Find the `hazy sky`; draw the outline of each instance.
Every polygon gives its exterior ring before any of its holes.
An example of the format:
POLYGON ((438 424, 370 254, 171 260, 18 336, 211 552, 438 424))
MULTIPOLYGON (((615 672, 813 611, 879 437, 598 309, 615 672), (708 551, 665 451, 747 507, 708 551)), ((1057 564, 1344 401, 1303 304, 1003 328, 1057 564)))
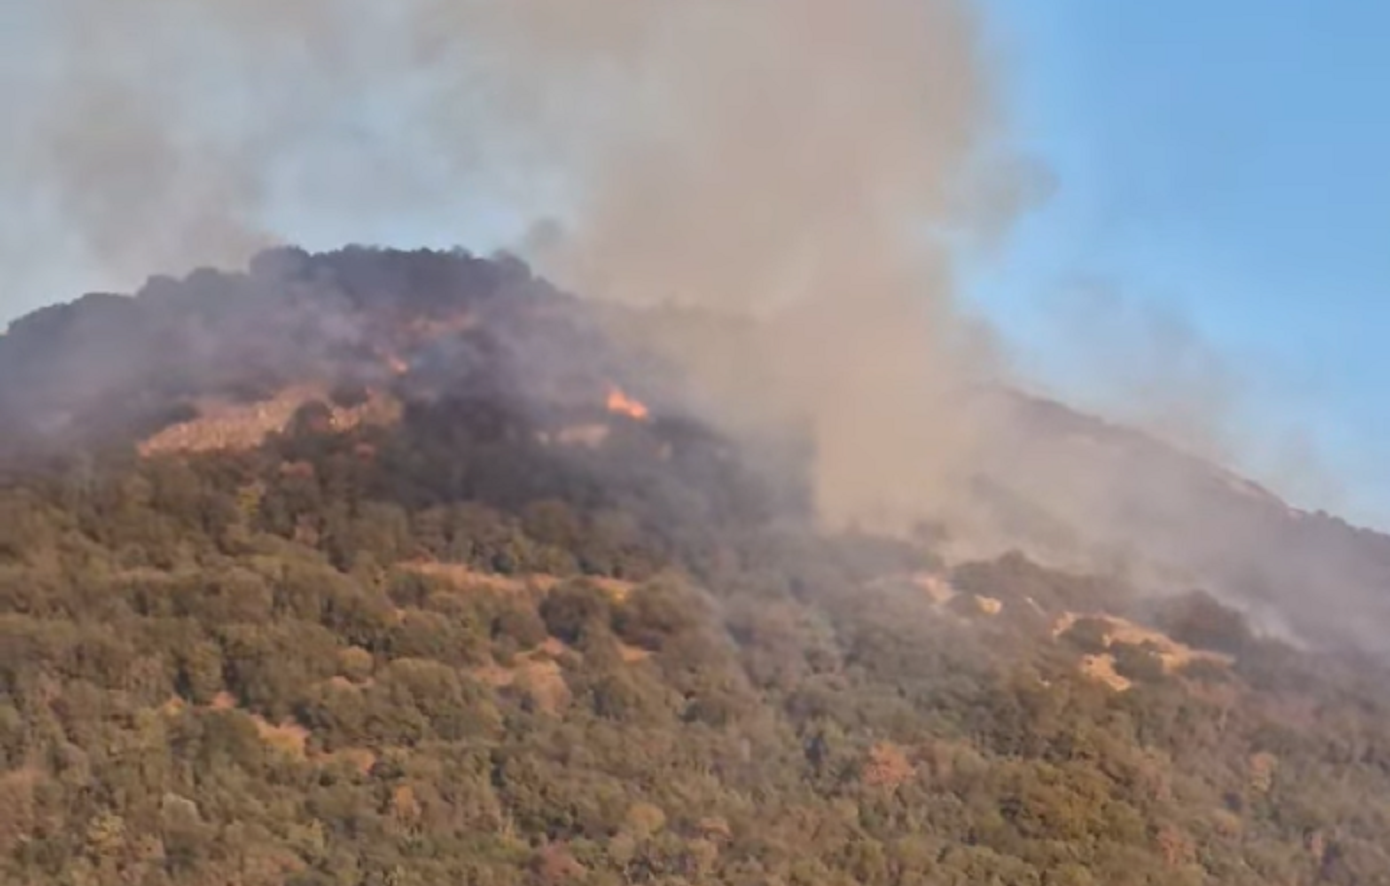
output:
POLYGON ((1104 0, 986 0, 1008 68, 1006 77, 1017 133, 1055 172, 1059 186, 1050 203, 1024 221, 999 262, 971 280, 971 293, 1022 342, 1050 376, 1095 393, 1108 379, 1086 376, 1087 359, 1072 339, 1079 304, 1101 302, 1091 344, 1101 351, 1188 348, 1190 382, 1200 386, 1198 367, 1214 363, 1237 387, 1236 416, 1259 469, 1306 499, 1324 499, 1362 520, 1390 521, 1390 400, 1382 393, 1390 379, 1390 178, 1390 103, 1383 92, 1390 75, 1390 6, 1369 0, 1323 3, 1312 0, 1167 0, 1157 3, 1104 0), (1307 435, 1337 488, 1329 491, 1271 463, 1296 456, 1307 435), (1125 334, 1144 313, 1166 316, 1171 340, 1125 334), (1058 316, 1066 317, 1069 346, 1059 347, 1058 316))
MULTIPOLYGON (((1049 202, 1026 217, 1001 250, 976 262, 962 282, 967 297, 1007 332, 1040 382, 1090 402, 1206 431, 1241 456, 1244 466, 1304 504, 1340 510, 1362 520, 1390 526, 1389 401, 1379 393, 1390 377, 1390 359, 1381 340, 1390 323, 1390 105, 1382 93, 1390 78, 1390 7, 1370 0, 1164 0, 985 0, 1016 139, 1051 169, 1057 185, 1049 202), (1155 391, 1181 392, 1182 407, 1149 401, 1155 391)), ((320 135, 333 154, 280 158, 277 173, 291 198, 272 203, 270 226, 314 248, 350 241, 490 248, 520 229, 526 211, 473 189, 367 215, 336 194, 332 169, 387 164, 395 96, 369 95, 359 109, 344 109, 320 135)), ((10 280, 0 295, 0 320, 100 284, 58 239, 31 236, 50 220, 15 196, 25 169, 0 169, 0 262, 10 280)), ((0 111, 14 127, 33 116, 25 83, 48 62, 42 3, 0 2, 0 111)))

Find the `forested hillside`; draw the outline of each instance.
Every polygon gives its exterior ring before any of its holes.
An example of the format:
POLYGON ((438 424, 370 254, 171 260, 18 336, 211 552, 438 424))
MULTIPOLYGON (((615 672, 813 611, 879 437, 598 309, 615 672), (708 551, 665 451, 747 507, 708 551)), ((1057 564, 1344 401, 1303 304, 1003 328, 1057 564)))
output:
POLYGON ((1188 587, 1149 597, 1111 578, 1050 571, 1015 553, 987 562, 946 564, 927 533, 898 539, 816 530, 795 447, 775 454, 743 448, 682 409, 679 378, 606 342, 579 305, 508 261, 359 250, 314 257, 288 250, 265 255, 250 273, 156 282, 136 299, 102 296, 17 323, 0 347, 6 478, 0 490, 0 883, 418 886, 438 884, 1097 884, 1390 884, 1390 716, 1381 661, 1295 648, 1255 634, 1239 613, 1188 587))

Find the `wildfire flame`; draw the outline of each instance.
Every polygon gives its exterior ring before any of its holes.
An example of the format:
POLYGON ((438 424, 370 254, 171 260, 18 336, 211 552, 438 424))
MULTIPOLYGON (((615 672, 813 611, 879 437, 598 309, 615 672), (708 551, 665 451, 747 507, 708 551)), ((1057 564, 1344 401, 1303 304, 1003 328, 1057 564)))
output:
POLYGON ((646 421, 650 416, 650 411, 644 404, 630 397, 618 387, 614 386, 609 389, 607 400, 607 407, 610 412, 623 415, 638 421, 646 421))
POLYGON ((406 374, 409 370, 409 365, 394 352, 378 346, 373 348, 378 359, 381 360, 392 373, 398 376, 406 374))

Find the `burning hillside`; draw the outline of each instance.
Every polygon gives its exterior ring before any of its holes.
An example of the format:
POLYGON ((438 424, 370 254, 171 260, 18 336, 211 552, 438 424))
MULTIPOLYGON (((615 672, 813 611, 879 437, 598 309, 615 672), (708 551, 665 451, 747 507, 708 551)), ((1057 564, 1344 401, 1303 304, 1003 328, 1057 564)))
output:
POLYGON ((29 210, 2 250, 20 290, 31 260, 126 280, 131 271, 238 265, 151 279, 132 296, 97 293, 19 319, 0 348, 0 883, 260 886, 1009 884, 1147 886, 1385 883, 1390 866, 1390 719, 1384 663, 1347 654, 1307 654, 1251 628, 1250 621, 1334 648, 1390 649, 1390 540, 1295 511, 1219 469, 1137 434, 1016 393, 992 335, 956 304, 959 248, 997 245, 1051 177, 1015 153, 981 5, 965 0, 443 0, 251 2, 65 0, 25 6, 6 127, 14 206, 29 210), (563 291, 516 258, 423 250, 254 248, 305 230, 449 230, 462 211, 522 247, 563 291))
MULTIPOLYGON (((201 270, 181 282, 157 277, 133 297, 102 295, 41 311, 14 324, 0 346, 0 415, 7 417, 6 447, 22 441, 88 440, 110 431, 113 411, 139 428, 157 425, 195 400, 205 428, 219 422, 279 425, 308 395, 305 385, 366 387, 406 401, 479 396, 514 400, 538 411, 604 408, 640 421, 651 417, 648 407, 628 397, 612 380, 624 360, 577 305, 514 263, 451 255, 353 249, 313 256, 293 249, 261 254, 244 274, 201 270)), ((215 433, 234 443, 230 425, 215 433)))
MULTIPOLYGON (((181 282, 157 277, 134 296, 94 295, 23 318, 0 341, 0 413, 6 424, 1 446, 11 459, 126 441, 147 455, 254 448, 312 402, 324 404, 326 428, 340 433, 456 413, 476 438, 540 446, 557 459, 650 458, 690 465, 744 460, 786 489, 785 500, 803 508, 832 442, 836 460, 853 454, 840 449, 847 429, 808 424, 786 426, 738 449, 711 427, 709 374, 683 379, 672 360, 690 352, 668 348, 662 311, 594 309, 535 277, 517 261, 354 248, 315 256, 292 248, 263 253, 243 272, 198 271, 181 282), (361 399, 332 403, 334 391, 364 391, 361 399)), ((980 551, 1012 546, 1077 566, 1114 569, 1156 588, 1207 584, 1277 628, 1311 639, 1383 649, 1390 608, 1378 590, 1390 582, 1390 541, 1321 516, 1301 514, 1211 465, 1176 452, 1146 437, 1004 389, 978 395, 956 423, 977 433, 962 480, 968 499, 911 498, 923 518, 946 524, 956 548, 980 551), (1323 604, 1330 593, 1344 605, 1323 604)), ((858 464, 836 462, 836 483, 882 469, 866 451, 858 464)), ((748 403, 770 403, 759 391, 760 377, 749 372, 733 391, 748 403)), ((725 326, 709 324, 735 367, 744 365, 725 326)), ((689 335, 703 335, 697 322, 682 325, 689 335)))
MULTIPOLYGON (((1374 814, 1390 785, 1377 754, 1390 727, 1374 659, 1305 654, 1260 634, 1239 611, 1138 570, 1137 560, 1225 577, 1228 599, 1273 605, 1306 636, 1360 642, 1388 623, 1368 604, 1352 620, 1325 605, 1300 605, 1289 555, 1317 556, 1332 577, 1364 579, 1368 601, 1390 541, 1291 512, 1206 464, 1061 407, 994 390, 990 416, 1009 447, 982 439, 971 522, 923 524, 901 534, 825 525, 816 498, 824 429, 814 421, 770 422, 778 433, 721 430, 704 378, 684 379, 641 311, 627 311, 618 336, 591 306, 554 290, 512 262, 361 249, 318 255, 279 249, 241 273, 203 272, 126 297, 97 296, 23 320, 0 343, 2 435, 13 469, 0 487, 0 807, 0 881, 45 883, 197 880, 210 883, 351 882, 643 882, 664 871, 694 882, 1015 882, 1226 883, 1372 882, 1389 836, 1374 814), (1129 575, 1051 569, 1020 553, 956 562, 962 535, 1004 531, 1024 549, 1094 557, 1127 543, 1129 575), (1094 499, 1053 494, 1079 476, 1094 499)), ((737 379, 751 404, 759 378, 737 379)))

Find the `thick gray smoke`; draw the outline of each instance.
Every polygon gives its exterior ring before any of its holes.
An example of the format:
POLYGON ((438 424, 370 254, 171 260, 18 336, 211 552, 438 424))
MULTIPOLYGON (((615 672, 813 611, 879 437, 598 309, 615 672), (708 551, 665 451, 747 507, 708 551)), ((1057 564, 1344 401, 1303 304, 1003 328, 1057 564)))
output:
MULTIPOLYGON (((980 498, 977 475, 988 474, 1065 528, 1045 534, 1064 555, 1094 555, 1067 535, 1078 528, 1124 559, 1136 538, 1200 577, 1216 566, 1259 559, 1271 520, 1306 526, 1230 476, 1151 454, 1144 444, 979 391, 1011 380, 1005 350, 955 302, 951 244, 995 244, 1018 213, 1047 192, 1048 177, 1009 153, 974 8, 967 0, 315 0, 52 0, 3 11, 6 51, 0 101, 10 137, 0 149, 0 194, 14 211, 0 227, 0 255, 14 281, 28 269, 75 262, 124 287, 145 273, 239 263, 264 242, 305 237, 303 225, 333 219, 405 218, 413 231, 462 207, 503 207, 525 251, 563 285, 617 303, 668 307, 624 328, 681 357, 723 419, 749 428, 796 416, 815 430, 818 502, 825 520, 899 526, 922 517, 946 517, 978 539, 1010 543, 1017 537, 980 498), (1197 506, 1212 493, 1237 503, 1223 512, 1197 506), (758 318, 753 325, 728 324, 721 316, 758 318)), ((1124 390, 1153 414, 1130 415, 1201 443, 1226 443, 1209 422, 1230 407, 1232 391, 1209 386, 1211 364, 1193 347, 1175 365, 1161 335, 1151 363, 1124 390)), ((1297 589, 1318 563, 1304 570, 1264 569, 1231 580, 1297 589)))
MULTIPOLYGON (((278 200, 334 191, 363 215, 446 199, 430 183, 485 188, 556 222, 548 247, 536 255, 547 271, 579 291, 623 302, 671 302, 779 318, 757 344, 767 383, 741 382, 720 396, 754 415, 790 408, 815 422, 820 456, 820 495, 827 517, 906 516, 961 472, 959 459, 971 449, 971 429, 955 403, 960 387, 998 368, 982 332, 963 322, 951 297, 952 271, 944 236, 996 236, 1040 182, 996 149, 1001 133, 972 8, 960 0, 756 0, 744 3, 534 0, 404 0, 388 7, 354 0, 199 2, 59 0, 27 16, 42 52, 4 103, 19 139, 8 147, 5 168, 23 173, 5 187, 43 211, 86 259, 115 276, 242 260, 256 246, 289 233, 270 226, 278 200)), ((696 370, 727 367, 729 355, 708 341, 688 353, 696 370)))
MULTIPOLYGON (((626 302, 675 303, 769 318, 754 346, 766 374, 761 381, 725 372, 718 402, 754 413, 790 408, 815 424, 820 505, 827 519, 910 520, 960 476, 973 433, 957 401, 963 386, 995 370, 994 356, 960 315, 952 297, 952 268, 942 235, 966 230, 989 234, 1007 219, 1024 187, 970 188, 971 181, 1013 181, 1019 166, 986 163, 999 131, 974 21, 965 3, 886 0, 848 5, 836 0, 768 0, 751 4, 608 3, 609 18, 590 16, 556 27, 547 2, 524 4, 503 24, 513 58, 563 59, 564 69, 544 68, 537 83, 578 83, 566 109, 588 109, 573 211, 545 264, 578 289, 626 302)), ((729 369, 727 343, 702 341, 685 353, 696 370, 729 369)))

